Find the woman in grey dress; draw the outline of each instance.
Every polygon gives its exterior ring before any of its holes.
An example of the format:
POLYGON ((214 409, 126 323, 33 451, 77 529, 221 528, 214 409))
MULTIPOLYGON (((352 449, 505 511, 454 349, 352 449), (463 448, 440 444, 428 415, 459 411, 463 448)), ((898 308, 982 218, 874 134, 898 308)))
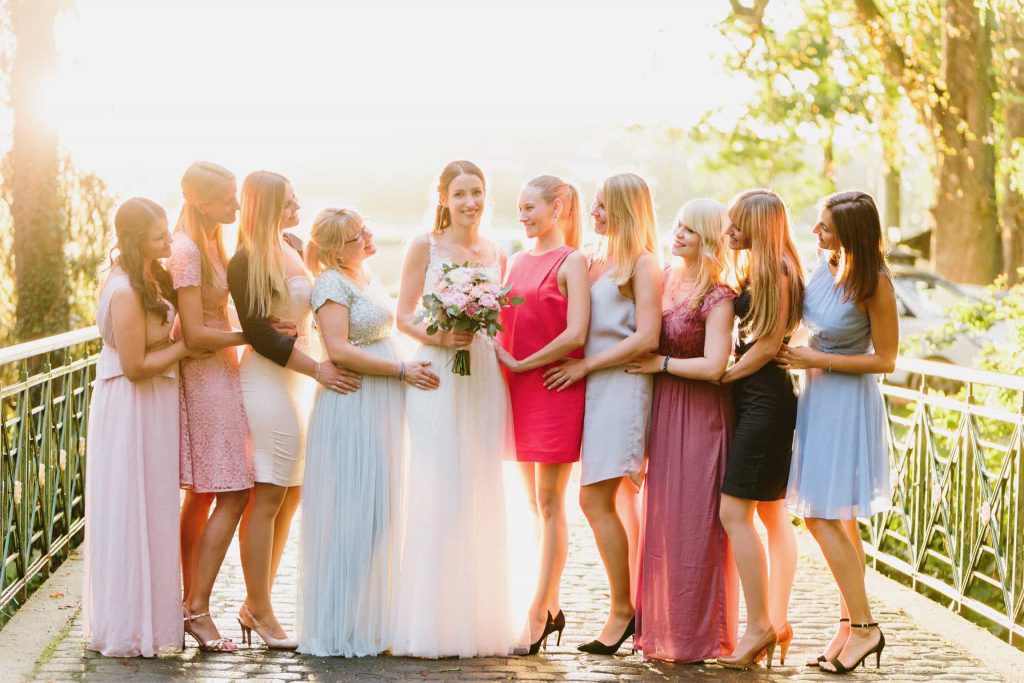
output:
POLYGON ((876 375, 893 371, 898 348, 898 315, 890 273, 886 264, 880 222, 873 198, 864 192, 839 192, 826 199, 814 231, 823 254, 808 284, 803 305, 803 324, 810 333, 807 347, 782 347, 777 360, 783 368, 805 370, 798 404, 796 432, 786 505, 802 518, 822 549, 841 593, 840 629, 822 655, 807 664, 840 673, 853 669, 871 652, 879 658, 886 641, 870 612, 864 584, 864 555, 856 520, 889 509, 891 497, 885 415, 876 375))
POLYGON ((393 606, 392 576, 397 548, 396 525, 402 469, 401 465, 405 417, 403 382, 423 388, 437 387, 437 379, 424 362, 402 362, 391 338, 394 318, 390 299, 380 281, 365 274, 361 262, 376 251, 371 233, 355 211, 326 209, 315 220, 306 255, 311 271, 318 274, 312 293, 312 305, 329 360, 364 374, 360 390, 349 394, 320 390, 308 428, 299 567, 297 625, 300 652, 322 656, 373 656, 391 646, 393 606))
POLYGON ((593 215, 596 233, 606 239, 605 252, 591 263, 591 315, 584 359, 568 359, 546 373, 548 387, 559 390, 587 377, 581 462, 580 503, 594 533, 609 579, 611 604, 609 616, 598 638, 579 647, 583 652, 612 655, 634 630, 631 574, 635 576, 636 541, 639 533, 635 498, 643 479, 645 450, 652 391, 651 375, 626 374, 623 366, 639 355, 657 349, 661 320, 661 275, 656 254, 655 219, 651 194, 645 180, 631 173, 608 177, 596 195, 593 215))

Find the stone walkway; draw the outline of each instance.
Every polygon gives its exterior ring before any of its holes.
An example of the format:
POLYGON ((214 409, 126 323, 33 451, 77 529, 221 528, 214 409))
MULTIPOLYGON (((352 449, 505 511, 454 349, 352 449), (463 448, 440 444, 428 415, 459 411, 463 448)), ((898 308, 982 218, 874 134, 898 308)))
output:
MULTIPOLYGON (((836 591, 821 558, 805 541, 792 600, 791 618, 796 635, 785 666, 776 665, 770 672, 762 668, 746 672, 729 671, 713 665, 677 665, 643 661, 639 655, 630 655, 628 644, 614 658, 579 654, 575 646, 599 633, 607 603, 605 576, 590 532, 575 505, 570 505, 570 555, 563 583, 563 605, 568 623, 560 648, 551 640, 547 652, 535 657, 427 660, 383 656, 359 659, 321 658, 269 651, 258 645, 232 654, 201 654, 192 644, 180 655, 150 659, 111 659, 83 651, 78 617, 49 657, 44 654, 34 674, 37 681, 97 680, 150 681, 187 679, 200 681, 245 680, 280 681, 481 680, 583 681, 672 680, 813 681, 836 680, 826 673, 804 667, 804 659, 818 653, 822 640, 830 635, 836 620, 836 591)), ((881 671, 858 669, 857 680, 924 681, 1009 681, 954 644, 948 642, 913 621, 906 613, 876 602, 874 615, 884 626, 888 644, 883 654, 881 671)), ((220 577, 212 607, 224 634, 240 642, 238 624, 232 619, 244 595, 237 551, 233 546, 220 577)), ((283 625, 291 632, 294 604, 295 566, 297 533, 293 533, 277 588, 275 604, 283 625)))

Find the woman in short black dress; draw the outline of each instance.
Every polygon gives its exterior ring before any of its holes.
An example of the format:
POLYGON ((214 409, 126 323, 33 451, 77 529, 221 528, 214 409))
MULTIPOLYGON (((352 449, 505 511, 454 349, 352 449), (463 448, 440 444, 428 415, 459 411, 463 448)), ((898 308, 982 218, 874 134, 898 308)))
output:
POLYGON ((785 205, 775 193, 765 190, 752 190, 739 194, 730 205, 727 234, 741 291, 734 304, 740 323, 735 363, 720 380, 732 384, 736 417, 733 440, 727 460, 720 516, 730 538, 747 608, 746 629, 733 653, 718 660, 725 667, 746 668, 766 655, 769 668, 776 644, 780 646, 782 663, 793 637, 786 613, 796 567, 795 537, 784 502, 791 457, 797 402, 791 380, 773 360, 787 337, 798 325, 802 309, 803 281, 799 259, 791 238, 785 205), (765 550, 754 526, 755 510, 767 529, 771 572, 770 577, 765 550))

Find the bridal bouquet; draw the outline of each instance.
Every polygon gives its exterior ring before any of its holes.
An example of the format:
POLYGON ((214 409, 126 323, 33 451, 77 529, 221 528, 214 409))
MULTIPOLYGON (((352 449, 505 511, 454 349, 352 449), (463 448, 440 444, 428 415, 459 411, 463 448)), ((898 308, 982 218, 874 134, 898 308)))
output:
MULTIPOLYGON (((499 322, 499 314, 502 309, 523 303, 523 297, 509 297, 510 287, 503 287, 492 279, 490 272, 483 267, 471 266, 468 262, 463 264, 446 264, 442 266, 442 274, 434 289, 436 293, 424 295, 422 301, 423 310, 417 315, 416 322, 426 321, 427 333, 433 335, 439 331, 484 332, 491 338, 503 329, 499 322)), ((470 354, 468 348, 460 348, 455 353, 452 364, 452 371, 456 374, 465 376, 470 375, 470 354)))

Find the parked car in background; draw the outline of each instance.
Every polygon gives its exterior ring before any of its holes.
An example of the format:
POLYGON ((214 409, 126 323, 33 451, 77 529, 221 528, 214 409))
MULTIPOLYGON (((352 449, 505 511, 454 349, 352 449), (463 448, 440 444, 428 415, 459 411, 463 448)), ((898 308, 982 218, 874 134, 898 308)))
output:
MULTIPOLYGON (((960 335, 948 346, 939 349, 929 348, 923 338, 927 332, 941 327, 950 321, 949 310, 965 300, 979 301, 985 292, 959 285, 935 274, 899 263, 891 265, 899 315, 901 339, 905 341, 903 351, 906 356, 940 362, 949 363, 968 368, 974 367, 976 359, 986 341, 998 341, 1002 330, 1000 326, 994 327, 987 336, 960 335)), ((907 373, 898 371, 889 376, 892 382, 905 385, 913 383, 907 373)))

